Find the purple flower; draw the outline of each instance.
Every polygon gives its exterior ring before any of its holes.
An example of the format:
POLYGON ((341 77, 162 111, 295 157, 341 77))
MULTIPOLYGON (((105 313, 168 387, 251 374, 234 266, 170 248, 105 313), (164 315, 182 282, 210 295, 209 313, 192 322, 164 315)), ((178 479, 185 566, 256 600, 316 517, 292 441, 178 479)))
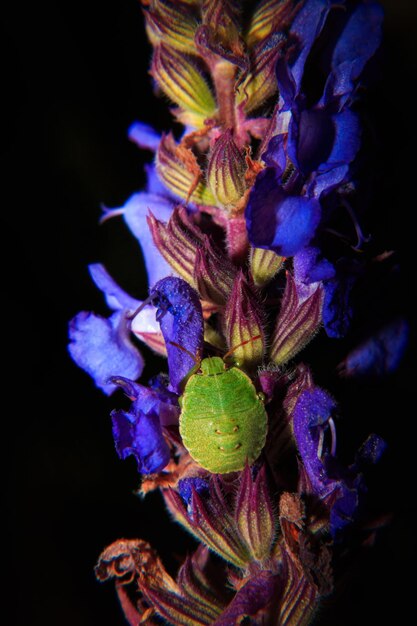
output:
MULTIPOLYGON (((141 303, 130 296, 120 288, 110 276, 102 265, 94 264, 89 267, 91 277, 99 289, 104 293, 107 304, 114 313, 107 319, 94 313, 82 312, 75 316, 69 325, 69 351, 73 360, 93 378, 97 386, 101 388, 106 394, 110 394, 115 390, 115 386, 107 381, 112 376, 117 375, 132 379, 136 379, 141 375, 144 364, 142 356, 132 341, 132 324, 127 315, 136 310, 141 303)), ((149 320, 149 309, 153 310, 153 316, 155 315, 153 307, 148 306, 134 321, 134 332, 138 334, 145 329, 149 333, 158 333, 159 329, 155 320, 149 320)))
POLYGON ((175 423, 178 419, 178 407, 175 403, 177 399, 165 391, 157 390, 145 387, 125 378, 114 376, 111 380, 112 384, 119 386, 133 401, 128 411, 115 410, 111 413, 113 425, 113 434, 118 455, 123 459, 131 455, 135 456, 138 466, 138 471, 143 474, 158 472, 166 466, 170 458, 170 449, 163 436, 161 423, 175 423))
POLYGON ((250 242, 255 246, 272 250, 283 256, 293 256, 312 241, 321 218, 321 202, 329 193, 348 180, 349 168, 360 147, 360 128, 358 116, 349 109, 357 80, 367 62, 379 45, 382 15, 380 7, 375 3, 361 3, 341 13, 340 37, 335 42, 326 21, 332 4, 329 0, 309 0, 296 16, 290 30, 288 50, 279 57, 276 70, 280 101, 276 124, 279 134, 271 139, 263 158, 269 167, 260 173, 250 194, 245 213, 250 242), (304 92, 306 61, 319 34, 322 41, 328 40, 327 55, 331 57, 330 72, 321 98, 312 102, 310 94, 304 92))
POLYGON ((366 485, 363 474, 363 469, 379 460, 386 447, 385 442, 376 435, 370 435, 358 451, 354 463, 347 467, 342 466, 335 457, 336 437, 332 414, 336 407, 336 402, 327 392, 317 387, 310 387, 299 395, 293 414, 293 426, 297 447, 314 492, 319 498, 330 503, 330 532, 335 539, 339 539, 347 528, 357 519, 363 498, 366 493, 366 485), (331 447, 326 444, 326 429, 330 430, 331 447))
POLYGON ((299 396, 293 414, 293 422, 294 434, 300 455, 314 490, 320 496, 326 495, 334 489, 332 482, 327 476, 323 462, 323 456, 325 452, 325 430, 330 427, 332 438, 332 448, 329 453, 334 453, 335 443, 335 429, 332 414, 337 405, 334 399, 325 391, 317 387, 313 387, 303 391, 299 396))
POLYGON ((69 328, 69 336, 70 340, 69 351, 74 361, 92 377, 97 385, 108 395, 115 391, 115 386, 109 382, 109 378, 116 372, 132 378, 137 378, 141 375, 144 364, 142 356, 129 339, 130 329, 130 323, 122 312, 116 312, 107 319, 93 313, 81 312, 71 320, 69 328))
POLYGON ((177 393, 181 392, 181 384, 183 380, 190 371, 199 361, 202 355, 204 331, 202 311, 198 294, 188 283, 179 278, 169 277, 158 282, 151 291, 150 298, 157 309, 157 318, 166 344, 168 355, 168 365, 171 389, 177 393))

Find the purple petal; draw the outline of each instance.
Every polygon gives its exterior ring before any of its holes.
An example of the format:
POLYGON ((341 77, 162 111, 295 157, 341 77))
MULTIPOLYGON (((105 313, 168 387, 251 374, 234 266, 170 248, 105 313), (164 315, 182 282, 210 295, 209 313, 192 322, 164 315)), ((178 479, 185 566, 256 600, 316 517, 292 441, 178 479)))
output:
POLYGON ((161 135, 155 131, 153 127, 147 124, 137 121, 132 123, 128 130, 128 138, 135 143, 141 148, 150 150, 156 152, 161 139, 161 135))
POLYGON ((118 285, 110 276, 105 268, 102 264, 92 264, 88 267, 91 277, 96 285, 104 294, 106 298, 106 302, 110 309, 114 310, 120 310, 122 309, 134 311, 139 307, 140 302, 130 296, 122 289, 118 285))
POLYGON ((278 182, 273 168, 266 168, 258 176, 250 195, 248 204, 246 208, 246 219, 250 243, 256 247, 271 249, 281 256, 292 256, 309 243, 312 238, 320 220, 321 211, 318 201, 301 196, 287 196, 278 182))
POLYGON ((326 259, 322 257, 319 249, 314 247, 307 247, 295 255, 293 260, 294 276, 295 281, 299 298, 302 301, 309 297, 317 288, 319 282, 329 280, 335 276, 336 271, 333 265, 326 259))
POLYGON ((167 347, 169 372, 171 389, 177 393, 181 393, 181 382, 198 361, 202 353, 204 330, 201 304, 197 293, 188 283, 179 278, 169 277, 158 282, 150 292, 157 310, 157 317, 167 347), (190 356, 195 354, 195 360, 190 356))
POLYGON ((163 469, 169 461, 170 457, 170 450, 163 436, 158 415, 154 413, 145 414, 136 407, 135 412, 113 411, 111 415, 113 424, 113 434, 117 452, 120 458, 124 459, 131 455, 136 458, 139 472, 145 474, 157 472, 163 469))
POLYGON ((124 206, 123 211, 124 218, 133 235, 137 238, 142 250, 148 275, 148 281, 150 288, 159 280, 164 277, 172 274, 172 269, 162 256, 154 244, 146 219, 150 210, 155 217, 164 222, 168 221, 173 209, 172 203, 165 198, 151 194, 141 192, 131 196, 124 206))
POLYGON ((380 45, 383 15, 383 10, 380 4, 376 2, 359 3, 351 15, 334 49, 331 64, 332 71, 325 86, 323 101, 327 103, 336 98, 339 100, 339 109, 343 106, 354 90, 354 84, 362 72, 367 62, 375 52, 380 45))
POLYGON ((343 370, 343 374, 347 376, 381 376, 393 372, 398 368, 408 343, 409 328, 406 320, 400 318, 385 326, 367 340, 361 344, 350 353, 342 364, 343 370))
POLYGON ((146 188, 146 192, 151 195, 161 196, 161 197, 169 199, 171 195, 169 191, 162 182, 158 175, 156 168, 154 164, 145 164, 145 170, 147 179, 146 188))
POLYGON ((357 516, 360 502, 360 498, 361 476, 358 476, 353 487, 344 482, 340 482, 339 485, 340 495, 332 507, 330 514, 330 532, 333 538, 337 538, 349 526, 354 522, 357 516))
POLYGON ((329 170, 323 174, 319 174, 313 177, 307 188, 307 193, 316 198, 320 198, 321 194, 325 192, 329 192, 333 189, 337 187, 346 180, 347 175, 349 171, 349 165, 342 165, 329 170))
POLYGON ((73 360, 93 378, 97 386, 109 395, 115 390, 115 386, 108 383, 110 376, 119 375, 134 379, 141 375, 144 365, 143 359, 139 352, 130 340, 130 330, 128 322, 122 313, 116 312, 108 320, 93 313, 81 312, 70 322, 69 333, 70 343, 68 348, 73 360))
POLYGON ((298 399, 294 410, 293 419, 294 434, 299 452, 301 456, 303 463, 315 491, 321 496, 328 492, 331 489, 333 481, 327 476, 325 468, 319 455, 320 432, 332 415, 332 411, 336 408, 336 402, 328 393, 318 387, 314 387, 302 392, 298 399))

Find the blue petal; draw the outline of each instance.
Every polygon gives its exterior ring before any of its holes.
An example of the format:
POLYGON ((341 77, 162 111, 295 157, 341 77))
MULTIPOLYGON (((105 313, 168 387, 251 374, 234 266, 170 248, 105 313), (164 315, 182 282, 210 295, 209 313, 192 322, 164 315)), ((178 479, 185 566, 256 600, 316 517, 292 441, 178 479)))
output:
POLYGON ((178 489, 181 496, 187 505, 190 504, 192 495, 194 490, 200 495, 204 494, 208 494, 209 490, 209 484, 208 480, 200 477, 190 477, 182 479, 178 482, 178 489))
POLYGON ((277 177, 283 174, 286 166, 287 158, 285 147, 285 142, 286 134, 282 133, 272 137, 265 152, 262 157, 267 166, 275 168, 275 172, 277 177))
POLYGON ((302 111, 298 117, 292 119, 288 140, 288 151, 291 159, 305 175, 315 172, 324 173, 342 165, 350 164, 356 155, 360 145, 360 127, 358 117, 352 112, 347 110, 339 114, 331 115, 324 109, 319 108, 302 111))
POLYGON ((157 281, 166 276, 172 274, 172 269, 162 256, 154 244, 146 219, 151 211, 156 218, 167 223, 171 215, 173 208, 172 203, 165 198, 152 194, 142 193, 133 194, 126 203, 123 208, 124 219, 132 233, 138 240, 142 250, 148 275, 149 286, 152 287, 157 281))
POLYGON ((328 103, 337 98, 340 108, 346 103, 353 91, 356 81, 362 72, 367 62, 375 52, 380 44, 383 18, 383 10, 380 4, 376 2, 358 3, 358 5, 351 15, 334 49, 331 64, 332 70, 325 87, 323 101, 328 103))
POLYGON ((154 152, 157 150, 161 139, 161 135, 155 131, 153 127, 145 123, 137 121, 132 123, 128 130, 128 136, 131 141, 135 143, 141 148, 148 149, 154 152))
POLYGON ((159 471, 165 467, 170 458, 169 447, 164 438, 162 432, 161 424, 165 422, 166 414, 171 412, 171 423, 175 415, 178 424, 179 407, 173 405, 173 399, 166 389, 155 389, 146 387, 124 377, 112 377, 111 382, 120 387, 133 401, 128 411, 112 411, 113 434, 117 451, 122 460, 131 455, 136 457, 139 472, 146 474, 159 471))
POLYGON ((400 363, 407 346, 408 342, 409 329, 408 324, 404 319, 400 318, 385 326, 351 352, 348 355, 343 364, 343 371, 346 376, 380 376, 391 373, 397 369, 400 363))
POLYGON ((286 257, 295 255, 300 250, 310 242, 313 237, 320 220, 321 213, 320 206, 317 200, 299 196, 283 197, 281 202, 275 207, 276 215, 276 229, 271 248, 279 254, 286 257))
POLYGON ((178 394, 182 391, 181 383, 202 356, 204 330, 201 304, 197 292, 184 280, 174 277, 169 277, 160 281, 155 285, 150 294, 157 309, 157 317, 167 348, 169 373, 171 389, 178 394), (194 359, 191 355, 196 355, 194 359))
POLYGON ((304 466, 311 481, 314 490, 321 496, 328 492, 331 488, 333 483, 327 475, 322 461, 318 456, 318 451, 320 435, 320 426, 326 424, 336 406, 334 399, 326 392, 319 388, 315 387, 306 390, 300 394, 295 407, 293 417, 293 426, 297 447, 301 456, 304 466))
POLYGON ((108 382, 111 376, 119 375, 134 379, 141 375, 144 365, 143 359, 136 347, 131 343, 129 323, 121 312, 116 312, 108 320, 93 313, 81 312, 70 322, 69 333, 70 342, 69 351, 74 361, 83 369, 92 376, 97 386, 101 388, 106 394, 111 394, 116 387, 108 382))
POLYGON ((287 195, 277 181, 274 168, 265 168, 258 176, 250 195, 245 215, 250 243, 257 247, 271 249, 283 256, 293 256, 310 242, 319 223, 321 214, 320 206, 317 200, 299 196, 291 196, 287 195))
POLYGON ((353 310, 351 302, 351 291, 355 282, 355 278, 350 276, 335 278, 325 282, 324 286, 325 292, 322 315, 324 327, 328 336, 332 338, 340 338, 346 335, 350 327, 353 314, 353 310))
POLYGON ((339 484, 340 495, 332 507, 330 514, 330 532, 333 538, 336 539, 354 522, 357 516, 360 502, 360 495, 361 487, 364 488, 364 485, 360 484, 362 483, 360 475, 353 486, 349 486, 346 482, 341 481, 339 484))
POLYGON ((124 290, 120 288, 114 280, 110 276, 105 268, 102 264, 92 264, 88 267, 91 277, 96 285, 104 294, 106 298, 106 302, 110 309, 114 310, 120 310, 122 309, 134 311, 138 308, 141 303, 127 294, 124 290))

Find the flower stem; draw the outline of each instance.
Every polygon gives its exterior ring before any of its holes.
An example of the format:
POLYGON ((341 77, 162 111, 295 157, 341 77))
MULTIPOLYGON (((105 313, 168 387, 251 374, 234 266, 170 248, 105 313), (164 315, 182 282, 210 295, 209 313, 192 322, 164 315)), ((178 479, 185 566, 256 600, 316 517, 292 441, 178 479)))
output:
POLYGON ((234 129, 236 124, 235 115, 235 91, 234 87, 236 67, 227 61, 218 61, 215 66, 212 72, 216 93, 220 120, 224 127, 234 129))

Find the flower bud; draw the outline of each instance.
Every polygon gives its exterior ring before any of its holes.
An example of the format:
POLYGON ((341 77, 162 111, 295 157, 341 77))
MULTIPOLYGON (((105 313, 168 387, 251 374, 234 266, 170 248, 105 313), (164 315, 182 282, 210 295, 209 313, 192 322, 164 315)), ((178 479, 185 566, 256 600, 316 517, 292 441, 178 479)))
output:
POLYGON ((262 321, 262 311, 255 295, 251 290, 242 272, 236 276, 225 310, 225 333, 229 349, 233 351, 233 357, 242 369, 251 370, 262 362, 265 348, 265 340, 262 321))
POLYGON ((276 534, 276 521, 272 504, 269 496, 264 465, 253 480, 250 465, 246 465, 241 475, 239 490, 237 495, 235 516, 237 526, 254 559, 261 561, 269 557, 276 534))
POLYGON ((205 119, 213 116, 216 110, 216 103, 210 89, 201 74, 187 57, 170 46, 160 45, 155 48, 152 63, 151 73, 164 93, 181 108, 178 117, 184 124, 189 124, 200 127, 204 124, 205 119))
POLYGON ((258 42, 265 40, 273 31, 283 32, 291 22, 298 11, 302 6, 304 2, 294 2, 294 0, 262 0, 259 4, 254 12, 250 22, 246 37, 246 42, 249 47, 253 46, 258 42))
POLYGON ((323 300, 323 289, 319 286, 309 298, 300 304, 294 280, 288 272, 287 277, 287 283, 282 301, 281 308, 272 338, 272 345, 270 355, 272 360, 279 365, 283 365, 290 360, 307 345, 317 332, 321 323, 323 300))
POLYGON ((282 267, 284 261, 284 257, 278 255, 271 250, 267 250, 260 248, 255 248, 251 247, 249 259, 251 274, 254 282, 257 287, 263 287, 279 272, 282 267))
POLYGON ((190 54, 197 54, 194 41, 195 32, 198 25, 197 20, 187 11, 187 7, 182 3, 178 2, 172 2, 168 0, 153 0, 150 4, 149 8, 145 9, 146 31, 149 39, 153 46, 157 46, 162 43, 168 45, 177 50, 190 54))
POLYGON ((156 168, 159 176, 166 187, 176 195, 185 200, 208 206, 214 206, 216 201, 206 184, 200 180, 201 172, 197 164, 192 170, 184 161, 180 159, 179 149, 171 133, 162 137, 156 155, 156 168))
POLYGON ((218 205, 229 209, 234 207, 243 195, 246 190, 245 172, 247 168, 245 158, 238 148, 232 137, 232 133, 229 128, 216 141, 209 157, 207 173, 207 180, 209 188, 216 199, 218 205))

